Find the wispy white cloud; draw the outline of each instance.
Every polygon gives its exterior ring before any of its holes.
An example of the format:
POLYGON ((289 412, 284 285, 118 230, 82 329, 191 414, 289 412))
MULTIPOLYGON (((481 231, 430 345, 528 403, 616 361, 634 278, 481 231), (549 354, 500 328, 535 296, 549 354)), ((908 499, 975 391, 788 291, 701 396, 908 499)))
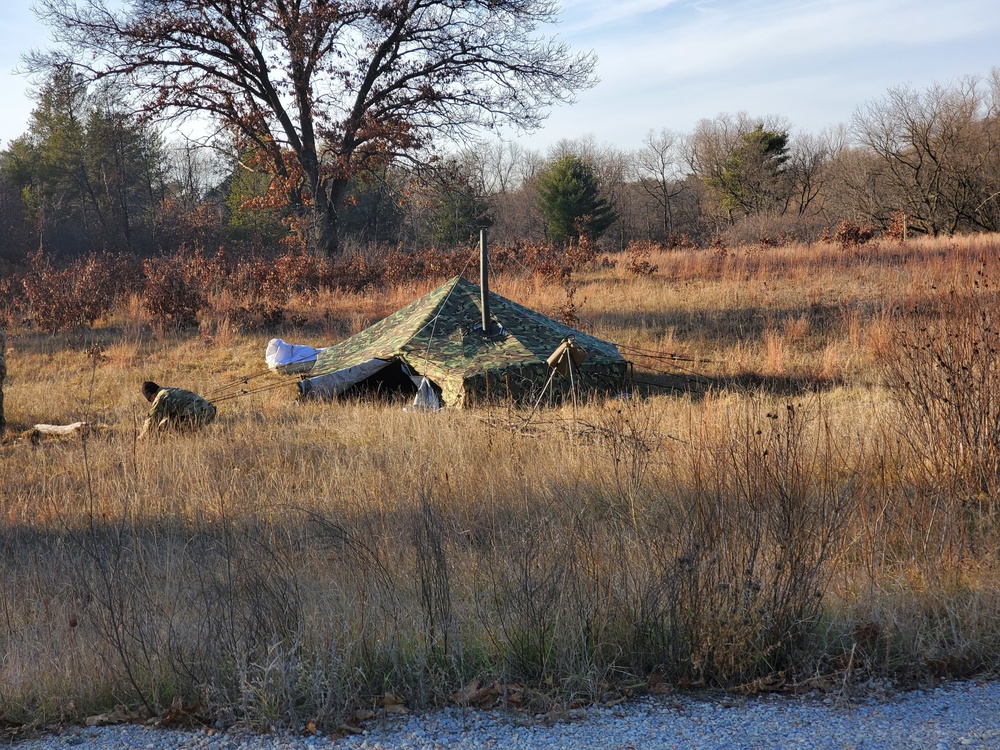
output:
POLYGON ((545 129, 530 140, 539 144, 591 132, 601 139, 624 146, 637 146, 646 130, 662 127, 685 130, 702 117, 713 117, 721 111, 784 115, 799 127, 816 130, 848 120, 853 110, 897 84, 912 83, 919 87, 965 74, 986 74, 996 63, 995 42, 1000 36, 1000 13, 994 0, 805 0, 626 0, 566 0, 563 23, 556 32, 576 48, 598 52, 600 85, 580 95, 578 105, 554 111, 545 129))
MULTIPOLYGON (((756 2, 700 3, 704 6, 722 6, 692 17, 679 13, 639 14, 616 29, 579 33, 580 45, 594 44, 601 58, 602 78, 612 73, 628 76, 628 72, 656 66, 656 78, 664 81, 731 70, 758 68, 770 62, 785 61, 805 68, 813 59, 833 55, 849 55, 864 49, 875 50, 882 46, 895 49, 915 49, 923 45, 958 40, 1000 30, 1000 13, 988 14, 994 20, 983 22, 986 0, 960 0, 946 6, 929 3, 916 12, 912 4, 896 0, 856 0, 834 3, 756 2)), ((657 3, 661 10, 672 3, 657 3)))
POLYGON ((616 3, 605 0, 563 0, 563 31, 574 34, 587 33, 596 30, 602 31, 628 25, 660 12, 671 6, 685 5, 690 0, 620 0, 616 3))

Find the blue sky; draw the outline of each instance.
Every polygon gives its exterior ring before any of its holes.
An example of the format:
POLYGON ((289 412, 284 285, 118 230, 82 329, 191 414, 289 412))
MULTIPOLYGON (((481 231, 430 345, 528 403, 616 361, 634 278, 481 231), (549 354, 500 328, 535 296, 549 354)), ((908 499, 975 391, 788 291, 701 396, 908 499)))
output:
POLYGON ((819 132, 825 128, 849 121, 856 108, 884 96, 889 87, 907 84, 919 90, 970 74, 985 76, 1000 63, 1000 3, 992 0, 620 0, 565 0, 560 36, 577 47, 598 52, 600 84, 579 95, 577 105, 553 111, 543 131, 527 139, 535 147, 545 147, 557 134, 592 133, 600 141, 626 148, 636 148, 650 129, 667 128, 685 134, 701 119, 743 111, 755 116, 777 115, 788 119, 794 131, 819 132))
MULTIPOLYGON (((638 148, 648 130, 670 129, 682 133, 691 132, 698 120, 725 112, 784 117, 795 131, 816 132, 848 121, 859 106, 882 97, 889 87, 907 84, 919 90, 966 75, 987 76, 1000 62, 1000 3, 993 0, 570 0, 563 0, 562 22, 550 31, 577 49, 597 52, 600 84, 579 94, 577 103, 553 110, 541 131, 518 138, 525 144, 543 151, 560 140, 592 135, 600 142, 626 149, 638 148)), ((47 44, 48 30, 36 23, 26 0, 9 0, 0 5, 0 147, 25 132, 32 103, 27 96, 27 80, 12 72, 24 50, 47 44)))

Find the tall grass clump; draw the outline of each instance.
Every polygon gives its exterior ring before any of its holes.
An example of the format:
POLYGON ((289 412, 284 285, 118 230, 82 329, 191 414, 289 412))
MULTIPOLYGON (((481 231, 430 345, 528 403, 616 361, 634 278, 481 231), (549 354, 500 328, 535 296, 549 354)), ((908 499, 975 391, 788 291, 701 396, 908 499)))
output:
POLYGON ((850 651, 852 668, 862 673, 919 679, 927 675, 964 675, 995 668, 1000 632, 995 619, 999 614, 997 511, 1000 383, 995 271, 980 259, 963 265, 950 258, 947 266, 934 265, 923 294, 900 307, 880 324, 890 336, 878 365, 887 389, 888 401, 867 438, 870 442, 866 497, 858 506, 858 524, 854 543, 848 550, 838 592, 847 604, 843 612, 855 624, 842 641, 850 651))
POLYGON ((821 403, 771 403, 754 400, 739 408, 709 415, 689 450, 690 478, 680 497, 680 539, 672 573, 673 587, 666 598, 671 613, 672 649, 683 643, 681 666, 698 683, 747 682, 801 667, 821 611, 821 604, 856 503, 851 482, 844 482, 821 403))
POLYGON ((978 552, 970 544, 994 544, 1000 474, 1000 314, 997 307, 1000 297, 994 270, 985 265, 969 277, 958 279, 932 294, 919 308, 907 311, 898 321, 897 349, 885 364, 887 382, 900 408, 900 439, 912 453, 910 480, 914 491, 956 523, 943 525, 958 532, 948 543, 949 552, 959 558, 978 552))

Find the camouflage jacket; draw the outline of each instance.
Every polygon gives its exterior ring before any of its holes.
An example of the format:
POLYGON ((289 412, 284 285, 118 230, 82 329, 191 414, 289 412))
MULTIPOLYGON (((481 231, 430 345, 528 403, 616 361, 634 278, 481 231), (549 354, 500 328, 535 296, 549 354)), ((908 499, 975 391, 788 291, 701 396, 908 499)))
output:
POLYGON ((141 437, 152 431, 173 428, 196 428, 207 424, 214 420, 217 411, 214 405, 202 397, 190 391, 173 387, 165 387, 159 391, 153 401, 142 429, 141 437))

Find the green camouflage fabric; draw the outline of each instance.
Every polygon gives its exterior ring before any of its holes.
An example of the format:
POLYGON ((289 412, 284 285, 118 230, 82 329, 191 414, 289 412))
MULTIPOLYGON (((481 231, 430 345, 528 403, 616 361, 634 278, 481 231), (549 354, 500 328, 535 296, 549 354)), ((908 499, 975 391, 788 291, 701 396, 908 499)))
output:
MULTIPOLYGON (((439 389, 444 403, 449 406, 471 405, 487 399, 496 400, 512 399, 523 403, 539 397, 552 372, 545 360, 569 337, 588 354, 573 376, 579 392, 620 390, 627 372, 627 363, 613 344, 579 331, 491 292, 489 296, 491 318, 502 329, 488 338, 482 334, 481 287, 457 276, 444 284, 359 333, 320 353, 309 377, 329 373, 374 358, 400 361, 415 375, 426 376, 439 389)), ((567 394, 571 382, 557 373, 551 382, 554 394, 567 394)))
POLYGON ((217 412, 215 405, 191 391, 173 387, 160 388, 153 401, 142 429, 140 437, 152 432, 165 429, 191 429, 206 425, 214 420, 217 412))
POLYGON ((4 433, 6 426, 4 411, 3 384, 7 374, 6 363, 6 337, 3 330, 0 328, 0 436, 4 433))

